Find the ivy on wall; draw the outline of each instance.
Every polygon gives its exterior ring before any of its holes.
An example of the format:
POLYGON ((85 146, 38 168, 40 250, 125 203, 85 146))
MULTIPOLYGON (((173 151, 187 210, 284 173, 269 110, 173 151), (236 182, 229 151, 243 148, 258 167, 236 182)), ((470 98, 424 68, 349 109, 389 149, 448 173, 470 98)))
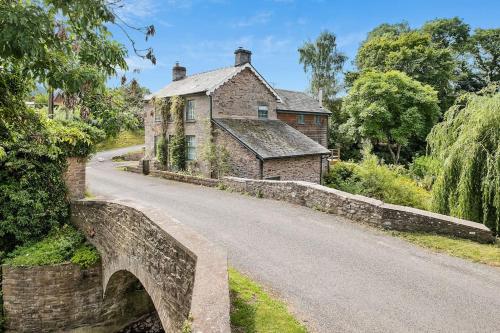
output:
POLYGON ((162 167, 166 168, 168 163, 168 146, 167 137, 168 121, 170 117, 171 113, 171 98, 155 98, 154 101, 155 112, 159 111, 161 114, 161 137, 157 144, 156 151, 156 158, 160 163, 162 167))
POLYGON ((214 141, 214 137, 212 127, 210 126, 210 122, 206 122, 207 139, 202 148, 202 159, 206 161, 208 165, 211 176, 215 178, 221 178, 230 171, 229 162, 229 153, 225 147, 216 145, 214 141))
POLYGON ((183 114, 185 102, 183 98, 179 96, 174 96, 170 98, 170 112, 173 118, 174 122, 174 134, 170 142, 170 150, 171 166, 173 170, 184 170, 186 166, 186 145, 184 125, 184 118, 183 114))

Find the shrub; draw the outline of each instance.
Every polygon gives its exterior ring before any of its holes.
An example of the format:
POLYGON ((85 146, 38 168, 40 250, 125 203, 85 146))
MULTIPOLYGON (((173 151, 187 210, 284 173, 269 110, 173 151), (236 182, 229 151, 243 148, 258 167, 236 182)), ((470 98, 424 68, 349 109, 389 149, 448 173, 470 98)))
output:
POLYGON ((38 242, 19 247, 10 253, 4 262, 5 264, 15 266, 26 266, 49 265, 63 263, 69 261, 86 268, 95 263, 99 260, 99 253, 92 247, 85 243, 85 239, 82 233, 78 231, 73 227, 65 224, 62 228, 55 228, 43 239, 38 242))
POLYGON ((416 158, 409 166, 409 175, 418 182, 422 186, 427 190, 431 190, 435 180, 440 172, 442 168, 441 162, 433 157, 427 156, 421 156, 416 158))
POLYGON ((351 193, 363 195, 381 200, 385 202, 428 210, 430 207, 430 194, 424 189, 418 186, 416 182, 407 176, 403 175, 399 168, 394 169, 389 166, 380 163, 377 157, 372 154, 367 154, 360 164, 345 162, 336 163, 332 168, 330 174, 324 179, 327 186, 351 193))

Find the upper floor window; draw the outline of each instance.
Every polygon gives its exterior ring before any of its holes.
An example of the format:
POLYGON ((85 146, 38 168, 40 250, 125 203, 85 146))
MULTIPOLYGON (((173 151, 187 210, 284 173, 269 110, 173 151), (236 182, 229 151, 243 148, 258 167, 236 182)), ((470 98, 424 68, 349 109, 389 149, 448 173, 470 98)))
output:
POLYGON ((305 124, 304 115, 305 114, 300 114, 298 115, 297 116, 297 123, 300 124, 305 124))
POLYGON ((258 118, 261 119, 267 119, 268 117, 268 106, 266 105, 259 105, 258 108, 258 118))
POLYGON ((194 111, 195 104, 194 100, 188 100, 186 106, 186 121, 193 121, 195 120, 195 116, 194 111))
POLYGON ((195 136, 191 135, 187 135, 186 138, 186 158, 189 162, 190 161, 196 160, 196 145, 195 136))
POLYGON ((162 119, 161 108, 155 105, 154 110, 154 121, 157 122, 161 122, 162 119))
POLYGON ((321 116, 317 115, 315 115, 315 124, 319 126, 321 126, 321 116))

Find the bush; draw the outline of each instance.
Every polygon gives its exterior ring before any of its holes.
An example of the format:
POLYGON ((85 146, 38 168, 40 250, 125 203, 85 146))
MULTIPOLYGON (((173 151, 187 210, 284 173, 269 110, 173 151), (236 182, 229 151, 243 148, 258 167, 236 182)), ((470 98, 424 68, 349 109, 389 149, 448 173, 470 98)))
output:
POLYGON ((86 243, 83 234, 67 224, 60 228, 54 228, 45 238, 38 242, 23 246, 17 248, 8 255, 4 262, 5 264, 15 266, 27 266, 50 265, 62 263, 69 261, 86 268, 96 263, 100 258, 97 250, 86 243))
POLYGON ((434 183, 442 168, 441 162, 433 157, 427 156, 421 156, 416 158, 409 166, 409 175, 419 183, 423 187, 427 190, 431 190, 434 183))
POLYGON ((430 194, 424 189, 418 186, 416 182, 407 176, 403 175, 400 168, 394 168, 380 163, 376 155, 368 154, 360 164, 345 162, 337 162, 327 177, 325 177, 325 182, 327 186, 354 194, 358 194, 378 199, 388 203, 413 207, 428 210, 430 209, 430 194))

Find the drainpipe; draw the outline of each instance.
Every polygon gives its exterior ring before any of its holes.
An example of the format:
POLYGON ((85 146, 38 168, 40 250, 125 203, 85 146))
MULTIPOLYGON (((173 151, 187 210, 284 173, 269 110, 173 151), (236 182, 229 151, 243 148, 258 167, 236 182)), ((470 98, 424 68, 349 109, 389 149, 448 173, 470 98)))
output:
POLYGON ((320 185, 322 185, 323 184, 322 173, 323 156, 324 155, 320 155, 320 185))
POLYGON ((212 104, 213 106, 212 101, 212 97, 213 96, 209 95, 209 99, 210 101, 209 105, 210 121, 211 121, 213 117, 212 116, 212 111, 213 107, 212 104))
POLYGON ((263 171, 264 167, 263 165, 264 163, 262 159, 259 159, 260 177, 261 181, 263 178, 263 171))

